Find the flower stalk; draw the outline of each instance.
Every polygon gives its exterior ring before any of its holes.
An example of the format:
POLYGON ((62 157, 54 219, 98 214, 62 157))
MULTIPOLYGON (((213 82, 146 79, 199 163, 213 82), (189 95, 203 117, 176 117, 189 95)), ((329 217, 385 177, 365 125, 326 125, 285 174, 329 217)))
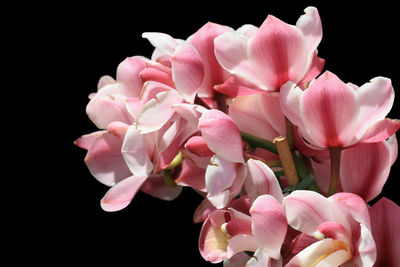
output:
POLYGON ((282 166, 289 186, 294 185, 296 185, 299 181, 299 179, 297 173, 296 168, 289 145, 287 137, 283 136, 279 136, 274 139, 273 143, 275 144, 278 151, 279 156, 281 160, 282 166))
POLYGON ((330 183, 327 195, 330 196, 336 193, 338 185, 340 169, 340 164, 341 154, 342 148, 331 148, 330 151, 330 160, 331 164, 330 169, 330 183))

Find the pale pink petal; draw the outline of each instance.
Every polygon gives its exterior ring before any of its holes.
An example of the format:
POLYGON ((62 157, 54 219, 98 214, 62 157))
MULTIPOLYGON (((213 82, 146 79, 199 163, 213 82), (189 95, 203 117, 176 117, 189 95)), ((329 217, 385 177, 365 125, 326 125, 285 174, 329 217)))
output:
POLYGON ((379 195, 389 175, 391 159, 391 153, 388 145, 386 145, 386 141, 385 141, 375 143, 361 144, 342 150, 340 172, 340 181, 343 191, 358 194, 367 202, 379 195))
POLYGON ((179 185, 185 186, 189 186, 194 189, 199 191, 206 192, 205 179, 205 169, 200 168, 194 163, 189 159, 185 159, 182 164, 182 168, 181 172, 179 176, 176 180, 175 182, 179 185))
POLYGON ((131 175, 131 173, 128 168, 122 156, 121 149, 123 140, 114 135, 109 132, 104 132, 93 140, 88 150, 88 152, 85 158, 85 162, 92 175, 99 181, 102 183, 110 186, 127 177, 131 175))
POLYGON ((247 251, 256 251, 258 248, 258 244, 254 237, 252 235, 244 234, 239 234, 234 236, 229 240, 227 248, 227 257, 230 258, 234 255, 240 252, 247 251))
POLYGON ((311 140, 307 141, 321 148, 344 147, 351 145, 353 143, 358 114, 358 107, 353 88, 345 84, 334 74, 327 71, 314 81, 304 93, 301 99, 301 115, 303 119, 305 129, 301 129, 303 136, 307 138, 303 133, 306 131, 311 140))
POLYGON ((254 70, 264 86, 270 90, 277 91, 285 83, 290 80, 296 83, 300 81, 308 67, 309 50, 307 47, 306 39, 301 31, 294 26, 287 24, 273 16, 269 15, 262 25, 257 33, 249 42, 249 58, 254 70))
POLYGON ((377 252, 377 258, 375 266, 400 266, 400 226, 400 207, 392 201, 386 198, 382 198, 369 209, 371 219, 372 233, 376 244, 377 252))
POLYGON ((127 165, 133 174, 137 176, 148 176, 153 169, 153 164, 151 161, 148 141, 145 136, 140 134, 136 128, 134 124, 128 128, 122 147, 122 153, 127 165))
MULTIPOLYGON (((125 96, 118 94, 106 94, 102 92, 97 94, 91 99, 86 108, 86 112, 88 116, 91 120, 98 128, 102 129, 106 129, 109 124, 114 121, 117 121, 129 124, 133 123, 134 119, 129 113, 126 108, 125 101, 125 96)), ((115 85, 107 85, 106 88, 110 86, 117 86, 115 85)))
MULTIPOLYGON (((367 228, 364 224, 360 224, 361 231, 360 232, 360 241, 357 245, 358 254, 353 256, 352 261, 353 262, 358 266, 375 266, 374 263, 376 262, 377 254, 377 248, 371 230, 367 228)), ((381 265, 383 266, 391 266, 389 265, 381 265)), ((399 260, 398 263, 400 262, 399 260)))
POLYGON ((137 117, 140 112, 143 108, 144 107, 144 103, 143 102, 139 100, 139 98, 138 98, 129 97, 125 98, 125 105, 128 112, 136 122, 137 118, 137 117))
POLYGON ((204 68, 202 59, 198 53, 192 45, 188 44, 181 44, 176 48, 175 53, 171 56, 172 74, 173 80, 175 84, 176 89, 188 103, 193 103, 198 89, 202 83, 204 75, 204 68))
POLYGON ((147 178, 147 176, 131 176, 116 184, 110 189, 107 192, 101 201, 101 206, 104 210, 109 212, 116 211, 120 210, 126 207, 131 201, 135 195, 147 178))
POLYGON ((398 154, 398 142, 395 134, 390 137, 390 138, 386 140, 386 144, 389 148, 391 157, 391 161, 390 159, 391 165, 390 163, 391 167, 395 162, 397 158, 398 154))
POLYGON ((105 75, 103 76, 99 79, 98 84, 97 86, 98 90, 102 88, 106 85, 111 84, 117 82, 112 77, 108 75, 105 75))
POLYGON ((394 99, 394 91, 392 85, 391 80, 386 78, 378 77, 371 80, 370 82, 363 85, 356 90, 356 96, 359 103, 360 113, 359 122, 356 134, 359 139, 370 126, 374 124, 378 121, 383 120, 392 108, 394 99))
MULTIPOLYGON (((338 221, 337 218, 341 215, 341 210, 325 197, 313 191, 296 190, 284 199, 283 203, 283 207, 286 213, 286 217, 290 226, 299 231, 312 236, 318 233, 318 226, 322 223, 328 221, 336 221, 340 223, 342 220, 338 221)), ((347 230, 350 227, 346 227, 347 230)))
POLYGON ((296 27, 305 35, 307 42, 308 46, 310 47, 310 51, 312 51, 316 49, 322 38, 323 33, 322 32, 322 26, 319 14, 317 8, 313 7, 309 6, 311 7, 308 7, 304 10, 305 14, 301 15, 296 24, 296 27))
MULTIPOLYGON (((338 266, 348 261, 351 256, 346 252, 347 248, 343 241, 338 241, 331 239, 324 239, 314 243, 309 246, 300 252, 294 257, 292 258, 286 266, 291 267, 295 267, 302 266, 300 267, 313 266, 319 266, 318 263, 321 263, 321 266, 338 266), (322 265, 323 263, 321 261, 333 253, 337 252, 339 251, 343 251, 347 253, 343 255, 343 252, 338 252, 340 253, 332 255, 337 256, 337 260, 341 263, 334 265, 322 265)), ((333 260, 329 258, 328 261, 333 260)))
POLYGON ((120 139, 120 140, 122 143, 124 139, 129 125, 121 122, 116 121, 109 124, 107 128, 108 132, 120 139))
POLYGON ((199 248, 201 256, 206 260, 212 263, 217 263, 223 261, 226 257, 226 253, 228 242, 226 234, 221 230, 221 226, 225 221, 225 215, 226 211, 216 210, 210 214, 204 223, 200 232, 199 241, 199 248))
POLYGON ((260 95, 260 102, 261 109, 266 121, 270 124, 275 131, 281 135, 286 135, 286 129, 285 118, 280 105, 280 97, 279 93, 275 92, 268 92, 260 95))
POLYGON ((137 127, 138 131, 142 134, 152 132, 158 130, 171 118, 175 111, 170 107, 173 105, 182 102, 182 99, 176 91, 171 90, 158 93, 154 98, 148 101, 145 105, 143 109, 139 114, 137 118, 137 127))
POLYGON ((235 75, 231 75, 230 77, 221 84, 215 85, 214 88, 219 93, 233 97, 250 95, 254 94, 258 94, 263 91, 258 88, 254 87, 254 85, 235 75))
POLYGON ((76 140, 75 139, 74 144, 81 148, 88 150, 92 144, 95 140, 106 132, 105 130, 100 130, 102 131, 98 131, 88 134, 84 135, 80 137, 76 140))
POLYGON ((281 204, 283 200, 283 195, 277 179, 273 171, 265 164, 257 160, 249 159, 247 162, 247 176, 244 185, 247 193, 252 203, 259 196, 267 194, 272 196, 276 198, 281 204))
POLYGON ((250 63, 248 58, 247 49, 249 38, 244 35, 234 32, 228 31, 215 38, 214 42, 215 50, 215 55, 219 63, 228 71, 232 74, 252 83, 257 87, 261 88, 266 90, 266 89, 259 80, 253 68, 250 63))
POLYGON ((194 104, 180 103, 182 104, 174 104, 172 107, 173 110, 192 125, 197 128, 199 120, 202 115, 207 109, 202 106, 194 104))
POLYGON ((146 62, 149 60, 143 57, 135 56, 133 57, 129 57, 127 58, 119 64, 117 69, 116 80, 120 83, 123 90, 121 94, 127 97, 139 97, 142 89, 143 83, 139 75, 142 70, 146 68, 146 62))
POLYGON ((280 105, 284 114, 294 125, 299 126, 303 126, 303 119, 301 113, 301 100, 304 92, 298 87, 293 82, 289 81, 282 86, 280 90, 280 105))
POLYGON ((155 81, 148 81, 143 85, 143 89, 140 96, 140 101, 144 103, 144 104, 150 100, 150 99, 155 98, 157 94, 164 91, 168 91, 175 90, 174 88, 168 85, 155 81))
POLYGON ((316 50, 312 58, 308 71, 302 79, 298 84, 300 85, 304 85, 304 84, 313 80, 314 79, 320 74, 324 67, 325 63, 325 59, 323 59, 317 56, 317 52, 316 50))
POLYGON ((226 75, 226 71, 220 66, 215 56, 214 51, 214 39, 221 34, 227 31, 232 31, 232 29, 228 27, 214 23, 208 22, 196 32, 191 36, 189 37, 188 42, 196 48, 201 57, 204 64, 204 77, 201 85, 198 92, 198 96, 202 98, 205 97, 213 97, 214 95, 213 86, 222 83, 226 75))
POLYGON ((276 260, 272 258, 262 249, 258 249, 254 254, 252 258, 247 262, 246 267, 281 267, 282 265, 282 260, 281 258, 277 260, 276 260))
POLYGON ((146 32, 142 34, 142 37, 148 39, 149 41, 152 45, 163 53, 170 56, 174 53, 175 49, 179 44, 178 41, 173 38, 169 35, 164 33, 154 32, 146 32))
POLYGON ((257 33, 258 29, 259 28, 251 24, 245 24, 241 26, 236 30, 236 33, 241 34, 249 38, 253 36, 257 33))
POLYGON ((216 210, 216 208, 206 197, 199 205, 196 209, 194 213, 193 220, 194 223, 197 223, 204 222, 212 212, 216 210))
POLYGON ((398 131, 400 127, 400 120, 394 119, 390 119, 386 118, 377 122, 369 128, 367 130, 360 140, 359 141, 359 142, 366 143, 370 143, 379 142, 388 139, 398 131))
POLYGON ((217 154, 221 157, 232 162, 244 162, 243 155, 243 149, 241 137, 239 129, 232 119, 227 115, 221 111, 217 110, 209 110, 204 112, 199 121, 199 128, 208 146, 213 152, 217 154))
POLYGON ((236 177, 237 171, 237 164, 226 160, 216 155, 211 158, 211 161, 206 170, 205 179, 208 194, 207 196, 210 201, 218 208, 223 208, 227 203, 229 195, 229 187, 231 187, 236 177))
POLYGON ((168 185, 164 182, 164 178, 163 175, 150 175, 146 181, 143 184, 140 189, 142 191, 154 197, 160 198, 160 199, 168 201, 173 200, 179 196, 182 190, 182 186, 172 186, 168 185))
POLYGON ((279 202, 273 197, 268 195, 264 195, 258 197, 254 202, 250 210, 252 222, 252 230, 255 238, 259 244, 267 253, 271 257, 279 260, 281 248, 287 232, 287 222, 284 210, 279 202))

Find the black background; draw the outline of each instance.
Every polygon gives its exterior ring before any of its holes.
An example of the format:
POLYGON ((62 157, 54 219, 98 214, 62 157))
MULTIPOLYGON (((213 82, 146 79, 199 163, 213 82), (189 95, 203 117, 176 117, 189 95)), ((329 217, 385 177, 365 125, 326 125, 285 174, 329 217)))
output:
MULTIPOLYGON (((122 263, 131 266, 156 266, 163 265, 186 266, 211 266, 199 255, 197 243, 201 226, 192 223, 193 212, 202 199, 187 187, 175 201, 165 202, 139 192, 130 205, 123 210, 115 213, 104 212, 100 207, 99 201, 108 188, 95 180, 90 174, 83 161, 86 152, 72 144, 80 136, 97 130, 85 113, 89 93, 94 92, 99 78, 106 74, 114 76, 119 63, 127 57, 137 55, 151 56, 153 48, 147 40, 141 38, 142 33, 148 31, 166 32, 175 38, 185 39, 209 21, 237 28, 246 23, 260 26, 267 16, 271 14, 290 24, 294 24, 307 6, 312 5, 318 8, 322 22, 324 35, 319 48, 319 55, 327 60, 324 68, 336 74, 344 81, 361 85, 377 76, 391 77, 395 90, 400 87, 400 77, 398 71, 399 54, 397 35, 399 24, 395 6, 384 1, 356 6, 335 2, 329 5, 320 1, 288 1, 236 2, 232 1, 216 6, 217 2, 187 2, 183 4, 147 1, 143 3, 133 2, 126 4, 109 3, 88 5, 76 4, 69 2, 39 6, 40 12, 31 11, 20 27, 28 30, 21 36, 23 48, 19 54, 23 54, 35 63, 28 71, 40 71, 33 82, 37 93, 44 102, 35 106, 41 113, 40 122, 33 124, 47 127, 38 138, 29 141, 37 146, 34 151, 44 151, 47 156, 41 157, 33 172, 41 179, 34 184, 39 186, 41 191, 32 190, 36 195, 19 207, 19 213, 24 216, 23 226, 30 235, 18 239, 16 248, 24 247, 29 251, 35 251, 31 257, 39 262, 64 263, 108 263, 118 266, 122 263)), ((400 164, 396 161, 389 179, 382 194, 400 204, 396 183, 400 164)), ((400 118, 399 101, 396 97, 393 109, 388 117, 400 118)))

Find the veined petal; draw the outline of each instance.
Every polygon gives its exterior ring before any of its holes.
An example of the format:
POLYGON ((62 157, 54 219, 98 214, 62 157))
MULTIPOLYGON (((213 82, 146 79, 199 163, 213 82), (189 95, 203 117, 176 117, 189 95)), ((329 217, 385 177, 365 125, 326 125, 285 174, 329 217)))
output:
POLYGON ((301 114, 304 124, 304 128, 301 132, 307 131, 307 135, 312 139, 307 141, 321 148, 344 147, 353 144, 358 115, 358 106, 355 95, 354 89, 345 84, 335 75, 327 71, 314 81, 304 93, 301 99, 301 114))
POLYGON ((392 201, 386 198, 382 198, 369 209, 371 220, 373 239, 375 240, 377 252, 377 258, 374 266, 400 266, 400 227, 399 229, 400 221, 400 207, 392 201))
POLYGON ((260 246, 266 251, 268 255, 275 259, 279 259, 280 255, 281 247, 285 238, 287 230, 287 222, 284 210, 279 202, 273 197, 268 195, 264 195, 258 197, 254 202, 250 210, 253 234, 260 246))
POLYGON ((152 99, 148 101, 145 105, 143 109, 139 114, 137 118, 137 128, 139 132, 143 134, 159 130, 172 116, 174 114, 174 110, 170 107, 173 105, 182 102, 182 99, 176 91, 172 90, 170 91, 164 91, 159 93, 152 99))
POLYGON ((285 83, 290 80, 296 83, 301 80, 307 67, 309 54, 306 41, 304 36, 300 30, 294 26, 287 24, 273 16, 269 15, 255 35, 251 39, 248 47, 249 59, 253 67, 256 74, 267 89, 277 91, 285 83))
POLYGON ((110 189, 107 192, 101 201, 101 207, 106 211, 117 211, 122 209, 126 207, 131 201, 135 195, 147 178, 147 176, 131 176, 116 184, 110 189))
POLYGON ((197 92, 202 82, 204 75, 204 68, 202 59, 196 50, 192 45, 188 44, 181 44, 175 49, 175 53, 171 56, 172 74, 173 79, 175 86, 177 90, 188 103, 193 103, 197 92))
POLYGON ((244 163, 243 153, 243 149, 242 142, 240 134, 239 129, 232 119, 224 113, 218 110, 208 110, 204 112, 199 121, 199 128, 208 146, 213 152, 217 154, 221 157, 232 162, 244 163))
POLYGON ((245 180, 245 187, 247 194, 252 202, 259 196, 267 194, 275 197, 278 202, 282 203, 283 199, 283 194, 276 177, 273 171, 265 164, 257 160, 249 159, 247 162, 247 176, 245 180))

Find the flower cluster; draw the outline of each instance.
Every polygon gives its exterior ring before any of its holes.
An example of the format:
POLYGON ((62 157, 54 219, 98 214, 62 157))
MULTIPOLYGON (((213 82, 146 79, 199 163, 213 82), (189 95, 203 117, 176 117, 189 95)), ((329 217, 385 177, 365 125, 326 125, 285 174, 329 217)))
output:
POLYGON ((400 127, 400 121, 386 118, 393 104, 394 92, 390 79, 379 76, 360 86, 344 82, 332 72, 323 71, 325 60, 319 57, 317 48, 322 38, 322 28, 318 10, 308 6, 295 24, 291 26, 270 14, 259 28, 249 24, 236 29, 209 22, 184 41, 163 33, 147 32, 142 35, 156 48, 150 59, 140 56, 128 57, 118 66, 115 79, 104 75, 98 83, 98 91, 90 95, 86 111, 89 117, 100 130, 75 140, 76 145, 87 150, 85 162, 91 173, 98 181, 111 187, 100 202, 104 211, 117 211, 127 206, 139 190, 152 196, 165 200, 175 199, 185 187, 190 187, 204 197, 194 215, 194 223, 203 223, 199 238, 199 250, 204 259, 213 263, 223 262, 225 266, 400 266, 400 207, 384 197, 371 207, 367 203, 379 195, 397 157, 398 147, 395 133, 400 127))

